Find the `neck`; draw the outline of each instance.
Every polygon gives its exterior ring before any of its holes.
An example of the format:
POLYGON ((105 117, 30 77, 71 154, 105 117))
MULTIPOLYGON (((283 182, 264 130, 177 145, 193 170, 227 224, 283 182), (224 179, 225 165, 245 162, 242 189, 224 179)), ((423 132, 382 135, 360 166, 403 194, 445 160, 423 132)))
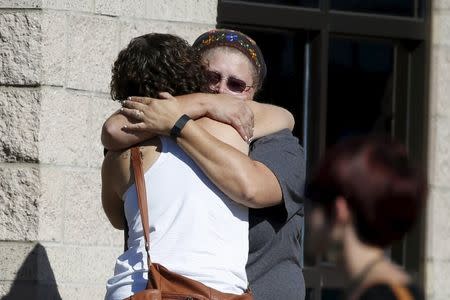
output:
POLYGON ((342 255, 344 266, 349 276, 352 280, 362 275, 363 272, 368 271, 365 269, 382 257, 383 253, 382 249, 367 245, 363 243, 357 238, 353 228, 348 228, 347 231, 350 231, 345 235, 344 240, 343 251, 342 255))
POLYGON ((410 281, 410 276, 384 256, 384 251, 377 247, 370 246, 361 242, 357 237, 353 227, 349 226, 345 230, 343 242, 343 248, 341 257, 343 265, 351 282, 349 289, 350 294, 348 299, 358 299, 359 295, 367 288, 372 285, 378 283, 401 284, 408 284, 410 281))

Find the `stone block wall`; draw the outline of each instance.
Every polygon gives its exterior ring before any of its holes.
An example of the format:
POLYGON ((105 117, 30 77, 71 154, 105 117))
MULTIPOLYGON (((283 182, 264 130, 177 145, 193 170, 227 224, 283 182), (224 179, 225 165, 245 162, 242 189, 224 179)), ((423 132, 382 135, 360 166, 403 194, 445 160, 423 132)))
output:
POLYGON ((426 250, 426 285, 427 299, 441 300, 450 298, 450 290, 448 286, 450 275, 450 224, 449 220, 450 210, 450 81, 450 1, 444 0, 434 1, 432 16, 431 69, 430 80, 430 105, 429 158, 429 171, 430 189, 427 213, 426 250))
POLYGON ((0 0, 0 299, 102 299, 105 291, 105 281, 112 275, 115 258, 122 252, 123 233, 114 229, 109 224, 101 208, 100 189, 100 168, 103 155, 99 137, 101 126, 106 117, 119 107, 108 97, 111 66, 118 53, 133 37, 150 32, 162 32, 178 34, 191 42, 201 33, 215 26, 218 0, 0 0))

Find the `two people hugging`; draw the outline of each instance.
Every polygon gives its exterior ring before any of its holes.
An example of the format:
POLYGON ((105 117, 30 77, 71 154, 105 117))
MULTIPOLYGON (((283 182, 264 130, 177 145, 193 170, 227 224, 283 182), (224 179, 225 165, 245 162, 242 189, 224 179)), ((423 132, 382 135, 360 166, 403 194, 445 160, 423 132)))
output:
POLYGON ((130 146, 138 145, 142 154, 150 220, 151 259, 172 271, 225 293, 241 294, 248 289, 249 283, 254 297, 260 299, 303 299, 305 293, 300 260, 304 179, 305 168, 302 148, 291 132, 294 125, 293 116, 283 108, 256 102, 252 100, 262 85, 266 74, 266 66, 261 51, 253 40, 240 32, 228 30, 213 30, 200 36, 192 46, 177 36, 153 33, 134 38, 119 54, 114 64, 111 85, 112 99, 123 100, 123 108, 105 122, 102 133, 102 142, 108 150, 102 168, 102 201, 105 212, 113 226, 119 229, 128 228, 127 250, 117 259, 113 277, 107 281, 107 299, 125 299, 144 289, 147 283, 147 266, 142 228, 130 164, 130 146), (181 119, 182 126, 173 131, 174 125, 181 119))
MULTIPOLYGON (((219 29, 204 33, 191 45, 175 35, 152 33, 135 38, 119 54, 114 64, 111 85, 112 99, 122 101, 123 107, 104 123, 101 140, 108 150, 102 168, 102 205, 113 227, 128 230, 127 249, 116 261, 114 275, 107 282, 106 299, 127 299, 146 289, 148 279, 147 256, 130 158, 130 146, 139 147, 142 157, 148 204, 152 262, 160 264, 171 271, 229 295, 242 295, 250 288, 254 299, 305 299, 305 289, 300 260, 303 217, 303 195, 305 184, 305 164, 303 150, 292 133, 295 118, 284 108, 252 101, 265 80, 266 66, 261 50, 251 38, 237 31, 219 29)), ((423 294, 408 274, 384 255, 384 249, 404 236, 418 218, 426 198, 426 181, 409 160, 405 147, 391 140, 365 137, 341 142, 328 152, 311 178, 307 190, 312 206, 310 213, 311 243, 316 254, 322 253, 328 248, 336 249, 343 273, 350 281, 346 296, 350 299, 423 299, 423 294)))

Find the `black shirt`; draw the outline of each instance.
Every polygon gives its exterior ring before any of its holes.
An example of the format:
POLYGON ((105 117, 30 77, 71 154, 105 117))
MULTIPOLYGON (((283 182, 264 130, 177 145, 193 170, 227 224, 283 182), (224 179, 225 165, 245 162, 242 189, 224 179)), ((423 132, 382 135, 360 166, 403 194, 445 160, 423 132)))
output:
POLYGON ((305 289, 301 261, 302 250, 301 245, 303 225, 303 196, 305 180, 305 167, 304 152, 297 139, 288 129, 276 133, 259 139, 253 142, 250 148, 250 158, 264 164, 274 173, 280 184, 283 196, 283 203, 273 207, 261 209, 249 209, 249 256, 246 268, 249 282, 256 300, 270 300, 277 299, 290 300, 305 299, 305 289))
POLYGON ((417 286, 413 284, 406 286, 397 287, 395 288, 389 285, 383 284, 377 284, 365 290, 359 298, 361 300, 377 300, 381 299, 386 300, 423 300, 424 296, 422 290, 417 286), (407 294, 410 298, 404 298, 407 294), (399 292, 399 288, 401 289, 399 292))

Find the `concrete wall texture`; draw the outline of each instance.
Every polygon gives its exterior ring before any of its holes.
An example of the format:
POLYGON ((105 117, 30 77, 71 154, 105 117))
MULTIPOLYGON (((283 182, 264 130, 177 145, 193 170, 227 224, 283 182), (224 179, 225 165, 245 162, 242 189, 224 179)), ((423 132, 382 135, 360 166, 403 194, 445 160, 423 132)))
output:
POLYGON ((112 275, 115 259, 122 252, 123 234, 112 228, 103 213, 100 200, 100 170, 103 154, 99 137, 102 122, 119 106, 109 98, 109 84, 112 64, 118 53, 133 37, 150 32, 164 32, 177 34, 192 42, 200 33, 215 27, 218 0, 0 0, 0 299, 103 299, 106 280, 112 275))
POLYGON ((450 210, 450 81, 450 1, 446 0, 433 0, 432 23, 430 90, 429 149, 429 175, 430 189, 427 213, 426 248, 426 283, 427 299, 442 300, 450 298, 450 290, 448 286, 450 278, 450 224, 449 220, 450 210))

